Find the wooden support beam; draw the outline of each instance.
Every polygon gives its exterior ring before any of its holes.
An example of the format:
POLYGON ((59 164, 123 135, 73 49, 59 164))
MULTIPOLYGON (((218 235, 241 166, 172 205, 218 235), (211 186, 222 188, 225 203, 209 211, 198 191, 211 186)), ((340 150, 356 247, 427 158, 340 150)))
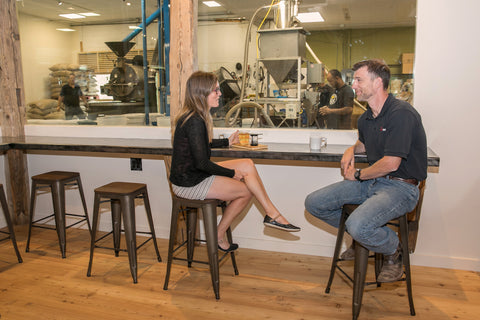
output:
MULTIPOLYGON (((2 0, 2 4, 0 7, 0 124, 3 137, 24 137, 24 127, 26 119, 25 114, 25 101, 20 46, 20 40, 16 9, 16 0, 2 0)), ((7 152, 7 161, 5 161, 5 170, 7 197, 10 201, 9 206, 12 207, 12 220, 18 224, 26 223, 28 214, 28 173, 26 156, 24 152, 17 150, 11 150, 7 152)))
POLYGON ((170 89, 171 95, 170 100, 171 122, 182 106, 185 92, 185 85, 188 78, 192 73, 198 69, 197 46, 197 20, 198 4, 196 0, 175 0, 170 2, 170 28, 171 32, 170 55, 170 89))

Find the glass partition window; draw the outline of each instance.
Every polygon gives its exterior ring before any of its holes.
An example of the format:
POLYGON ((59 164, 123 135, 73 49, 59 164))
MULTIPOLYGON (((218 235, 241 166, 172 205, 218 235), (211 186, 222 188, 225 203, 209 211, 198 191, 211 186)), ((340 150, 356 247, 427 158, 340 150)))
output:
MULTIPOLYGON (((166 116, 166 74, 164 48, 164 12, 163 1, 145 1, 146 5, 143 9, 141 1, 97 1, 93 0, 71 1, 41 0, 23 0, 17 4, 27 111, 28 124, 77 124, 100 125, 149 125, 161 123, 166 116), (145 42, 143 37, 142 12, 145 16, 146 32, 145 42)), ((169 124, 168 118, 164 123, 169 124)))
MULTIPOLYGON (((351 68, 354 63, 363 59, 376 58, 384 59, 391 68, 392 78, 390 91, 398 97, 413 102, 413 66, 414 56, 416 0, 368 0, 364 1, 332 0, 223 0, 214 5, 198 0, 198 69, 217 73, 222 94, 221 106, 212 111, 215 126, 300 128, 355 129, 357 117, 364 112, 366 106, 354 100, 348 119, 332 120, 321 112, 326 105, 330 109, 336 87, 326 79, 328 71, 338 70, 344 83, 349 87, 353 75, 351 68)), ((170 126, 170 107, 168 103, 168 32, 168 1, 146 0, 144 11, 147 37, 143 38, 142 1, 101 1, 93 0, 71 1, 41 0, 24 0, 17 2, 28 124, 146 125, 170 126)))
POLYGON ((343 86, 351 86, 353 78, 352 65, 359 61, 374 58, 384 59, 391 69, 392 77, 390 91, 399 98, 413 102, 413 63, 414 57, 416 0, 325 1, 314 0, 294 1, 265 1, 219 1, 220 6, 210 7, 199 1, 198 53, 199 69, 216 73, 219 79, 223 102, 213 113, 215 126, 339 129, 355 129, 358 117, 366 110, 367 105, 345 97, 343 86), (328 81, 328 72, 337 69, 342 81, 328 81), (318 20, 304 22, 304 15, 315 16, 318 20), (348 106, 347 111, 341 114, 331 111, 348 106))

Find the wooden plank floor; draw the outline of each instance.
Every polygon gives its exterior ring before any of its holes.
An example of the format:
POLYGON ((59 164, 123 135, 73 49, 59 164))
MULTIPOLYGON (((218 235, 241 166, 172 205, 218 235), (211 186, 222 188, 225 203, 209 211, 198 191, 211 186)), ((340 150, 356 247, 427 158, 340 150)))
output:
MULTIPOLYGON (((26 227, 18 227, 16 232, 19 246, 24 262, 18 263, 10 241, 0 242, 0 319, 210 319, 351 319, 351 305, 352 287, 341 274, 336 274, 330 294, 324 292, 331 262, 330 258, 262 251, 240 248, 236 254, 240 275, 234 276, 229 258, 222 265, 220 271, 220 301, 214 298, 209 272, 202 264, 189 269, 180 260, 173 263, 169 291, 163 291, 166 263, 157 261, 151 243, 140 249, 138 259, 138 284, 133 284, 128 265, 128 259, 125 252, 116 258, 111 250, 96 249, 91 277, 86 277, 89 255, 89 236, 87 230, 71 229, 67 230, 67 258, 62 260, 55 231, 34 228, 30 253, 25 253, 26 227)), ((413 287, 417 317, 410 317, 405 283, 384 284, 381 288, 366 287, 360 319, 480 319, 480 273, 473 272, 413 266, 413 287)), ((167 257, 167 240, 159 239, 160 252, 165 262, 167 257)), ((197 258, 202 258, 205 248, 201 246, 196 249, 197 258)))

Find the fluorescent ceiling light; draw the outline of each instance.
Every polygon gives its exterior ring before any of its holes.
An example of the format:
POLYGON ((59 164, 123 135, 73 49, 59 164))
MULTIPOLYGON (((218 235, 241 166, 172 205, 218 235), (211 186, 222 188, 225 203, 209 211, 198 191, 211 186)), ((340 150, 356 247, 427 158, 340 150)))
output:
POLYGON ((139 29, 143 29, 141 27, 137 26, 129 26, 129 29, 133 29, 134 30, 139 29))
POLYGON ((80 15, 87 16, 87 17, 90 16, 99 16, 101 15, 93 12, 88 12, 86 13, 79 13, 80 15))
POLYGON ((70 19, 78 19, 85 18, 85 16, 77 14, 59 14, 59 16, 70 19))
POLYGON ((306 13, 300 13, 297 15, 297 19, 301 22, 304 23, 319 22, 323 22, 324 20, 324 19, 319 12, 308 12, 306 13))
POLYGON ((58 28, 55 30, 67 32, 73 32, 77 30, 66 28, 58 28))
POLYGON ((204 4, 209 7, 221 7, 221 4, 217 3, 219 2, 213 1, 203 1, 203 5, 204 4))

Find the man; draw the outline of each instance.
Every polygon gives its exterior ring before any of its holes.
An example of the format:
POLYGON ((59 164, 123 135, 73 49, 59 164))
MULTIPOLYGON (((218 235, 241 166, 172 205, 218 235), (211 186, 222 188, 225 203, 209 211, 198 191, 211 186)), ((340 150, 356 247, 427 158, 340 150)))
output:
POLYGON ((321 107, 319 110, 320 115, 326 117, 327 128, 334 129, 351 129, 351 117, 353 110, 353 105, 354 93, 351 87, 345 84, 339 71, 335 69, 331 69, 327 75, 327 81, 334 90, 330 97, 329 104, 330 105, 321 107))
POLYGON ((346 228, 350 235, 360 244, 371 251, 384 254, 384 263, 378 278, 379 282, 391 282, 402 278, 403 270, 399 241, 395 232, 384 224, 414 209, 419 197, 418 183, 427 177, 427 150, 426 137, 420 115, 411 105, 404 101, 398 100, 387 92, 390 78, 390 70, 384 62, 379 60, 366 60, 354 65, 354 82, 353 87, 359 100, 368 102, 369 108, 358 120, 359 137, 355 144, 346 150, 341 160, 341 166, 344 180, 316 191, 306 197, 305 206, 309 213, 338 228, 343 204, 359 204, 358 208, 350 215, 346 222, 346 228), (354 155, 359 153, 366 153, 369 166, 360 170, 355 168, 354 155))
POLYGON ((68 84, 64 85, 61 90, 58 101, 57 111, 60 111, 61 103, 63 102, 65 106, 65 118, 68 120, 72 119, 75 114, 79 119, 85 119, 86 116, 80 107, 79 101, 80 97, 86 105, 87 101, 86 98, 83 94, 79 86, 75 84, 75 75, 70 73, 69 77, 68 84))

